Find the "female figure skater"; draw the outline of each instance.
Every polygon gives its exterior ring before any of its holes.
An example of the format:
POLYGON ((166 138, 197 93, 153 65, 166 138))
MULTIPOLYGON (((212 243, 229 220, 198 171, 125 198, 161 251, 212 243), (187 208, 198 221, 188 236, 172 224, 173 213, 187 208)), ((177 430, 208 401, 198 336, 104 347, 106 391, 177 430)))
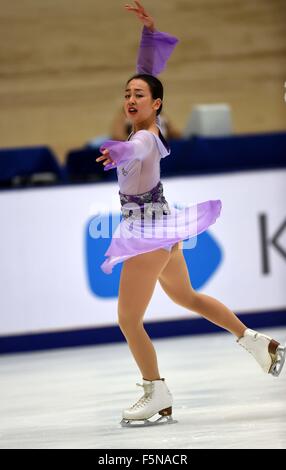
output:
POLYGON ((144 424, 172 423, 172 396, 167 386, 165 379, 160 376, 155 349, 143 326, 143 318, 158 279, 165 293, 176 303, 201 315, 205 318, 233 334, 237 342, 251 353, 265 372, 277 376, 281 371, 285 358, 285 348, 270 337, 247 328, 230 309, 213 297, 197 292, 192 287, 182 249, 182 241, 198 235, 215 222, 221 211, 221 200, 205 201, 181 210, 169 206, 163 194, 163 188, 160 178, 160 159, 170 154, 170 149, 161 132, 159 115, 162 109, 163 97, 163 86, 156 77, 165 67, 166 63, 178 41, 174 36, 156 30, 153 18, 148 14, 139 1, 135 0, 136 6, 124 5, 127 10, 135 13, 144 26, 137 61, 137 74, 131 77, 126 83, 124 106, 125 112, 133 124, 133 131, 126 142, 110 140, 103 143, 100 149, 102 155, 95 160, 102 161, 106 171, 116 167, 120 189, 119 193, 122 209, 122 219, 114 233, 109 247, 104 256, 108 257, 100 267, 108 275, 116 263, 123 262, 119 287, 118 314, 119 325, 143 377, 143 383, 144 395, 131 407, 123 411, 121 424, 125 426, 140 420, 144 424), (158 413, 162 416, 155 421, 148 420, 158 413), (163 232, 167 224, 168 236, 163 232))

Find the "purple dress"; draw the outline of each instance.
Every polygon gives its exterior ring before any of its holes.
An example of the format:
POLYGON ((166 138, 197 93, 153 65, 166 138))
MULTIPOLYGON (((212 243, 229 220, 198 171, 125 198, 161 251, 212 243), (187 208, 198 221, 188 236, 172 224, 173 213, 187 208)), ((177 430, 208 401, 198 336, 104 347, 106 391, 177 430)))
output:
MULTIPOLYGON (((141 130, 135 133, 131 133, 126 142, 109 140, 101 144, 100 151, 108 149, 111 157, 115 164, 111 163, 105 166, 104 171, 116 169, 119 183, 122 220, 115 230, 110 244, 104 255, 108 258, 100 265, 103 272, 110 274, 115 265, 137 255, 163 248, 167 248, 182 240, 187 240, 205 231, 219 217, 222 205, 220 200, 212 200, 204 201, 182 209, 170 207, 163 194, 163 187, 160 177, 160 160, 170 155, 170 149, 161 132, 159 115, 157 121, 160 137, 148 130, 141 130)), ((137 60, 137 73, 147 73, 156 76, 164 70, 166 63, 177 43, 178 39, 166 33, 157 31, 151 32, 144 25, 137 60)))

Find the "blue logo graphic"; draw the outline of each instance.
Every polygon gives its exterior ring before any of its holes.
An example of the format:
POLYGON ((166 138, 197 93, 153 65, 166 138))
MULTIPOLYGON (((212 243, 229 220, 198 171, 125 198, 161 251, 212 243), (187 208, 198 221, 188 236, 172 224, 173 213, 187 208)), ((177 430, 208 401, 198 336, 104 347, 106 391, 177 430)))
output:
MULTIPOLYGON (((95 238, 91 236, 89 227, 92 220, 91 218, 86 225, 85 234, 85 255, 88 283, 90 290, 97 296, 103 298, 111 298, 118 297, 120 275, 123 263, 120 263, 114 266, 112 273, 107 275, 101 270, 100 265, 104 262, 106 258, 104 254, 108 248, 112 237, 112 233, 107 234, 107 238, 95 238)), ((216 271, 222 260, 222 248, 214 238, 206 231, 197 236, 197 242, 194 248, 184 250, 184 255, 189 272, 192 285, 198 291, 211 277, 216 271)), ((110 232, 112 227, 112 214, 107 215, 101 215, 101 224, 105 227, 110 227, 110 232)), ((113 226, 113 231, 117 228, 113 226)), ((121 218, 118 217, 118 223, 121 218)))

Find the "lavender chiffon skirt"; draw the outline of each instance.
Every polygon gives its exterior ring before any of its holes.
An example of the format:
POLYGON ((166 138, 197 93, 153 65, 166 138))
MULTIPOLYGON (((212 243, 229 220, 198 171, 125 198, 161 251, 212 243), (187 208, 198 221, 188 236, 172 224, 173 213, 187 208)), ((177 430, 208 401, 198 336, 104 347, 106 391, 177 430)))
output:
POLYGON ((198 235, 203 232, 211 225, 215 223, 221 212, 222 204, 220 200, 209 200, 181 209, 171 207, 171 213, 155 220, 145 219, 143 221, 139 219, 122 219, 113 234, 111 242, 105 254, 107 258, 101 265, 102 271, 107 274, 111 274, 114 266, 130 258, 143 253, 154 251, 160 248, 165 248, 182 240, 187 240, 198 235))

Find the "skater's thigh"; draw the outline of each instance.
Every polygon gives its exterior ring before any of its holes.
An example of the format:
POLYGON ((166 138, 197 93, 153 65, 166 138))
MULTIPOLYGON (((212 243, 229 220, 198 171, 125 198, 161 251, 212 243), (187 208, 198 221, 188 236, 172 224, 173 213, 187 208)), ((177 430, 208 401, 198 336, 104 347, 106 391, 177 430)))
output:
POLYGON ((124 317, 132 315, 133 319, 143 317, 145 311, 151 298, 157 281, 161 272, 167 264, 171 254, 167 251, 163 249, 158 249, 158 250, 141 254, 133 257, 124 262, 121 272, 119 288, 118 309, 118 314, 121 319, 124 317))
POLYGON ((190 308, 192 303, 195 299, 196 293, 192 286, 188 270, 184 256, 183 251, 177 244, 172 251, 168 262, 160 274, 159 279, 160 284, 169 297, 176 303, 187 308, 190 308))

